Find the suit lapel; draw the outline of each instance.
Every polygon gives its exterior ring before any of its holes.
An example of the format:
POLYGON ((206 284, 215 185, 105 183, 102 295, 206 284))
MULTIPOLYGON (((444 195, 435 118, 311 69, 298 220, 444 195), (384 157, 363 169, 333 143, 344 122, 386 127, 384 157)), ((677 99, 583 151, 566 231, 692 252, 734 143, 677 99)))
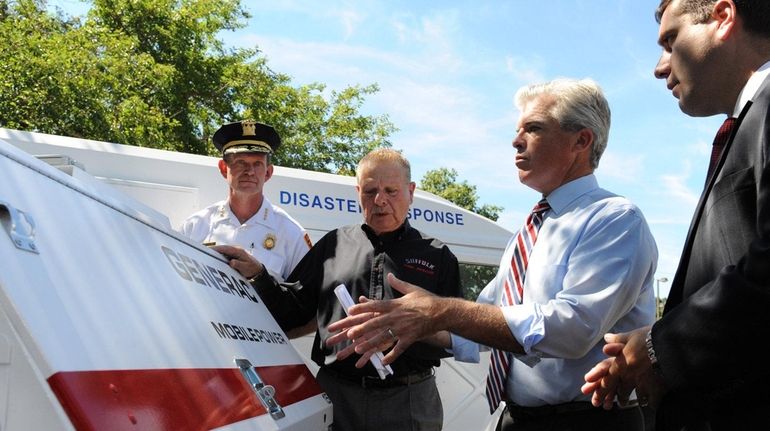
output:
POLYGON ((737 133, 753 102, 749 100, 742 110, 737 120, 736 126, 733 130, 725 146, 714 172, 705 187, 701 195, 687 235, 683 250, 671 287, 664 311, 665 313, 671 308, 678 304, 683 300, 684 286, 693 244, 704 209, 709 196, 717 179, 737 133))

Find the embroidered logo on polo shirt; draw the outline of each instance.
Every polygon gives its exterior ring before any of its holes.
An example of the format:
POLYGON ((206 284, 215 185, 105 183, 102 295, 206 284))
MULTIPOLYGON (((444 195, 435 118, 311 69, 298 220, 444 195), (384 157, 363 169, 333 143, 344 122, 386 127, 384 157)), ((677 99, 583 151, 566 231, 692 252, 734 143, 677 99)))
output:
POLYGON ((435 274, 435 265, 432 263, 426 260, 418 258, 405 258, 404 263, 404 267, 410 269, 426 273, 426 274, 433 275, 435 274))

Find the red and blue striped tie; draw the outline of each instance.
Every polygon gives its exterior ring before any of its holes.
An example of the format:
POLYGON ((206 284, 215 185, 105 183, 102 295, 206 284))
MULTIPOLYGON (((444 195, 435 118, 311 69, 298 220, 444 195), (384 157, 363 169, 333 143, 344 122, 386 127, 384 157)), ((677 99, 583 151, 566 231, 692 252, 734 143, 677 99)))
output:
MULTIPOLYGON (((538 202, 527 219, 525 225, 518 233, 515 240, 511 264, 503 285, 504 291, 501 297, 501 307, 523 303, 523 288, 526 268, 531 250, 537 238, 538 232, 543 222, 543 214, 551 208, 545 198, 538 202)), ((487 379, 486 393, 490 408, 490 412, 494 412, 504 397, 505 393, 505 385, 512 353, 492 348, 489 373, 487 379)))

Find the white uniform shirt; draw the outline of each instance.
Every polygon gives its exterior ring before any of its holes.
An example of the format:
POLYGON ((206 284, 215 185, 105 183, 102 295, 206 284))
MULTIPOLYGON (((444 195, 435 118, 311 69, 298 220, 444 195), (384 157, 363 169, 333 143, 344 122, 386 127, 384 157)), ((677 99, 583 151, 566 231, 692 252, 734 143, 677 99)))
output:
POLYGON ((217 202, 190 216, 182 225, 181 232, 195 242, 213 242, 220 245, 236 245, 245 249, 264 265, 271 275, 280 280, 285 280, 297 264, 307 252, 311 245, 309 237, 301 225, 283 210, 271 204, 266 197, 259 211, 242 225, 231 211, 228 200, 217 202))
MULTIPOLYGON (((531 407, 590 399, 580 392, 585 373, 607 356, 602 353, 603 335, 608 332, 625 332, 653 323, 655 308, 653 283, 657 260, 657 247, 645 220, 638 208, 626 199, 599 188, 594 175, 587 175, 561 186, 546 197, 552 209, 547 211, 529 260, 523 291, 524 299, 522 304, 503 307, 503 312, 511 332, 527 353, 511 361, 506 386, 507 397, 519 405, 531 407)), ((510 264, 513 247, 509 241, 496 277, 488 284, 477 299, 479 303, 500 304, 502 285, 510 264)), ((476 363, 479 359, 479 345, 452 334, 452 350, 457 360, 476 363)))

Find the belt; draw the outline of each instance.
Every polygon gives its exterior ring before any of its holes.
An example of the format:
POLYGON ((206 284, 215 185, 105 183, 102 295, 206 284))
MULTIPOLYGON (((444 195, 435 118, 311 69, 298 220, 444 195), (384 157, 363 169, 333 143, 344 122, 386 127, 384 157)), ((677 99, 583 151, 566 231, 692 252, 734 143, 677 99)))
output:
POLYGON ((359 385, 363 388, 389 388, 405 386, 422 382, 433 376, 434 372, 432 368, 424 371, 415 372, 400 376, 391 375, 384 379, 373 376, 355 376, 337 371, 328 367, 323 367, 322 370, 334 377, 338 379, 343 380, 359 385))
POLYGON ((520 420, 540 418, 565 414, 594 409, 598 409, 589 402, 570 402, 553 405, 548 405, 533 407, 526 407, 517 405, 509 401, 506 401, 506 412, 514 419, 520 420))

